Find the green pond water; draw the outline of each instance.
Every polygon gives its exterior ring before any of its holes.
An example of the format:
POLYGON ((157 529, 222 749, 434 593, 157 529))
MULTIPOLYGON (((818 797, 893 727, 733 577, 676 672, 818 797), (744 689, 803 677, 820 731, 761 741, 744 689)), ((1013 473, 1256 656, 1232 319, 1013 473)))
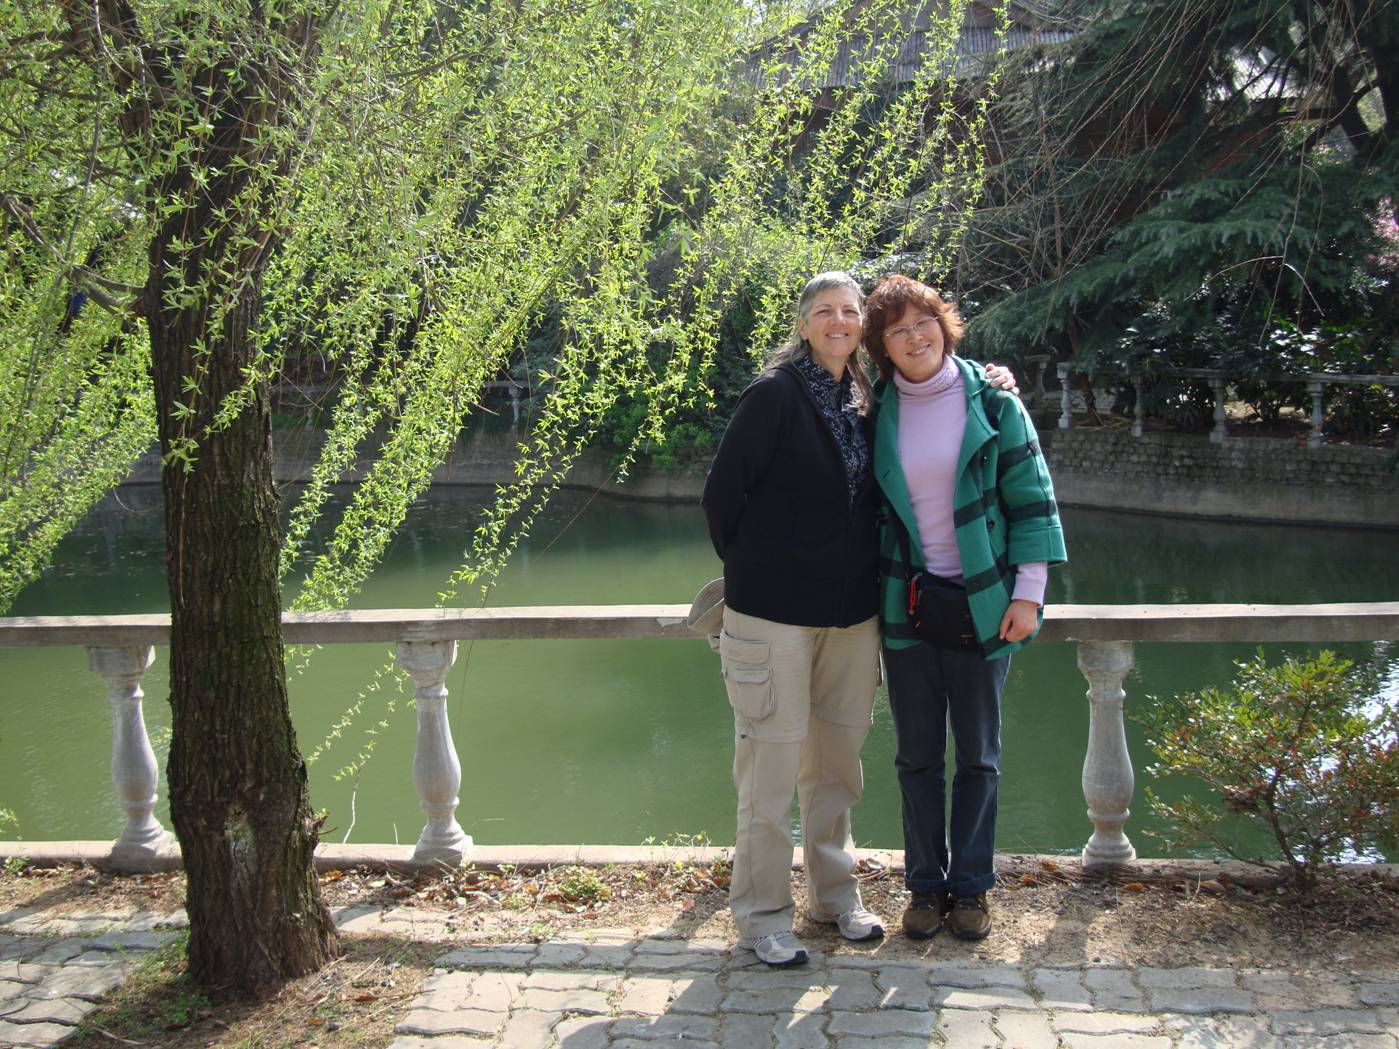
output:
MULTIPOLYGON (((447 681, 451 724, 463 771, 458 821, 479 843, 630 843, 701 833, 717 844, 732 843, 735 797, 730 778, 732 724, 714 653, 699 641, 477 642, 463 645, 447 681)), ((1071 563, 1050 572, 1050 603, 1378 601, 1399 596, 1399 535, 1256 525, 1218 524, 1069 509, 1063 512, 1071 563)), ((0 805, 13 810, 25 840, 115 838, 123 821, 109 782, 111 723, 102 680, 88 671, 82 648, 0 649, 0 805)), ((687 603, 698 586, 719 573, 697 506, 645 504, 567 493, 557 496, 492 591, 492 605, 687 603)), ((1078 852, 1091 832, 1079 783, 1088 730, 1086 683, 1076 668, 1073 643, 1045 643, 1016 656, 1004 696, 1002 792, 997 847, 1005 851, 1078 852)), ((392 674, 383 688, 366 692, 360 714, 311 764, 312 804, 328 809, 327 841, 413 843, 424 822, 411 781, 415 714, 392 674), (356 779, 338 775, 372 737, 375 750, 356 779)), ((166 608, 156 490, 137 488, 105 503, 64 543, 50 573, 24 593, 10 615, 150 613, 166 608)), ((353 603, 358 607, 430 607, 479 517, 487 489, 457 488, 433 494, 418 505, 380 570, 353 603)), ((392 657, 388 644, 324 647, 289 682, 302 750, 312 752, 392 657)), ((1226 683, 1252 646, 1141 644, 1127 685, 1127 713, 1160 696, 1226 683)), ((865 751, 866 793, 853 821, 861 845, 899 847, 901 839, 890 720, 883 695, 865 751)), ((1138 792, 1127 830, 1142 856, 1166 854, 1140 793, 1149 759, 1138 728, 1128 722, 1138 792)), ((169 721, 165 652, 143 679, 146 719, 163 769, 169 721)), ((1388 693, 1399 691, 1398 649, 1355 644, 1335 647, 1349 655, 1389 658, 1388 693)), ((157 815, 169 826, 164 787, 157 815)))

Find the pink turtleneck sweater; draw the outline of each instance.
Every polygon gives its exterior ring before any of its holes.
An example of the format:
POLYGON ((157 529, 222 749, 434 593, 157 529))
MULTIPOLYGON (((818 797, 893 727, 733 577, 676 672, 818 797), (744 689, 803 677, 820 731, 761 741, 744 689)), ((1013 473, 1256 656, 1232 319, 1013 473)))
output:
MULTIPOLYGON (((953 500, 955 488, 957 460, 966 423, 967 413, 963 377, 949 354, 938 373, 922 383, 913 383, 896 372, 893 378, 899 392, 898 453, 910 495, 926 566, 933 574, 958 581, 962 580, 963 571, 955 537, 953 500)), ((1033 562, 1018 564, 1013 599, 1026 599, 1042 605, 1047 581, 1047 562, 1033 562)))

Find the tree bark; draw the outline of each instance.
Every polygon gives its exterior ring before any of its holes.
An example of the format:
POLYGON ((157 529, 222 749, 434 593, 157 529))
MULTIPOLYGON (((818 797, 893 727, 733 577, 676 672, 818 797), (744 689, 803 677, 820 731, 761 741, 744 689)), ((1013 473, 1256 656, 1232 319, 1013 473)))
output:
MULTIPOLYGON (((312 861, 320 824, 311 811, 305 763, 298 750, 286 690, 279 584, 279 505, 273 482, 269 389, 259 381, 246 405, 225 425, 214 420, 227 398, 243 389, 256 358, 263 272, 276 240, 268 221, 287 165, 288 135, 275 133, 293 118, 296 82, 271 48, 249 60, 249 48, 236 58, 189 71, 202 113, 212 129, 188 160, 164 165, 148 190, 148 205, 157 221, 142 300, 149 326, 163 463, 167 572, 171 606, 170 693, 173 732, 167 773, 172 817, 187 873, 190 975, 216 999, 260 997, 286 979, 316 971, 339 950, 335 927, 319 891, 312 861)), ((152 148, 163 146, 159 118, 143 127, 126 127, 128 135, 154 131, 152 148)))
MULTIPOLYGON (((163 468, 167 561, 172 617, 170 682, 173 732, 168 771, 172 823, 181 845, 187 877, 188 965, 194 979, 218 998, 259 996, 283 980, 315 971, 337 952, 336 932, 314 876, 313 858, 319 827, 310 807, 305 763, 298 750, 287 698, 280 618, 278 502, 273 484, 268 391, 263 385, 250 405, 225 429, 198 441, 195 467, 188 472, 177 458, 163 468)), ((148 311, 164 452, 181 432, 182 422, 169 409, 180 402, 183 379, 198 372, 192 346, 209 346, 201 395, 216 404, 242 382, 241 370, 254 359, 252 329, 260 295, 260 266, 237 307, 224 317, 220 332, 203 330, 203 312, 148 311)))

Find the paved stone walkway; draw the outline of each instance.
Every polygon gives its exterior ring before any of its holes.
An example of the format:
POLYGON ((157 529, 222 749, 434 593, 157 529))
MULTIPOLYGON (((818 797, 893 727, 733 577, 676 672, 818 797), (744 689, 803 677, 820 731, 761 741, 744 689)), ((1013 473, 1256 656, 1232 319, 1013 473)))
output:
MULTIPOLYGON (((806 967, 779 972, 725 942, 681 938, 665 931, 642 939, 627 931, 598 931, 539 944, 452 947, 449 942, 421 995, 405 1008, 392 1049, 650 1049, 656 1041, 725 1049, 1167 1049, 1399 1049, 1399 970, 1343 973, 1215 968, 1028 967, 881 957, 877 951, 816 955, 806 967)), ((70 914, 58 919, 38 910, 0 913, 0 1046, 53 1047, 72 1037, 77 1023, 149 953, 172 940, 184 914, 70 914)), ((351 907, 336 915, 343 929, 451 939, 449 916, 413 909, 384 913, 351 907)))
POLYGON ((955 1049, 1227 1049, 1397 1049, 1399 1045, 1399 973, 1293 976, 1283 972, 1198 968, 1031 968, 882 960, 876 955, 818 955, 804 968, 771 971, 751 954, 723 943, 600 932, 583 940, 503 947, 467 947, 449 952, 400 1024, 392 1049, 545 1049, 648 1049, 656 1040, 727 1049, 909 1049, 943 1045, 955 1049))
POLYGON ((60 1044, 73 1036, 76 1024, 97 1008, 100 997, 122 984, 145 955, 169 943, 186 920, 183 913, 71 913, 57 918, 40 910, 26 909, 0 913, 0 1046, 46 1047, 60 1044))

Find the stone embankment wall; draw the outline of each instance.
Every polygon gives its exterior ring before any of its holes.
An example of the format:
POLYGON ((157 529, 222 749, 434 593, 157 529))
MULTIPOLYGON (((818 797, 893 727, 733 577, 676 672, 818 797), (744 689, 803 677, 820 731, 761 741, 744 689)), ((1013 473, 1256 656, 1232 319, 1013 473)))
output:
MULTIPOLYGON (((1221 445, 1211 444, 1205 435, 1158 433, 1135 438, 1125 431, 1092 429, 1057 430, 1046 427, 1040 433, 1059 499, 1063 504, 1181 516, 1399 529, 1399 471, 1394 450, 1333 445, 1311 450, 1288 439, 1232 438, 1221 445)), ((700 498, 708 458, 695 458, 673 474, 636 466, 624 483, 616 483, 612 452, 593 450, 584 455, 570 477, 569 486, 602 491, 618 497, 657 501, 694 502, 700 498)), ((462 441, 436 475, 436 485, 491 485, 512 480, 516 434, 499 431, 472 435, 462 441)), ((276 434, 278 482, 293 483, 306 478, 315 462, 322 437, 314 432, 283 431, 276 434)), ((159 460, 152 454, 139 463, 130 483, 156 483, 159 479, 159 460)))
MULTIPOLYGON (((700 497, 709 457, 697 458, 672 475, 643 467, 633 467, 624 483, 616 483, 615 452, 591 449, 583 454, 571 473, 565 487, 593 490, 602 488, 607 494, 622 498, 670 502, 696 502, 700 497)), ((514 464, 519 434, 506 430, 475 433, 462 438, 441 467, 434 474, 434 486, 491 486, 515 481, 514 464)), ((308 480, 319 458, 325 435, 319 431, 274 431, 275 479, 278 484, 291 484, 308 480)), ((159 455, 153 451, 140 459, 125 483, 129 485, 152 485, 160 483, 159 455)), ((347 482, 359 480, 374 458, 368 454, 340 479, 347 482)))
POLYGON ((1066 504, 1188 516, 1399 529, 1399 473, 1394 450, 1336 445, 1310 449, 1291 440, 1264 438, 1229 438, 1222 444, 1211 444, 1206 436, 1151 432, 1138 439, 1123 431, 1090 429, 1044 430, 1041 437, 1060 501, 1066 504))

